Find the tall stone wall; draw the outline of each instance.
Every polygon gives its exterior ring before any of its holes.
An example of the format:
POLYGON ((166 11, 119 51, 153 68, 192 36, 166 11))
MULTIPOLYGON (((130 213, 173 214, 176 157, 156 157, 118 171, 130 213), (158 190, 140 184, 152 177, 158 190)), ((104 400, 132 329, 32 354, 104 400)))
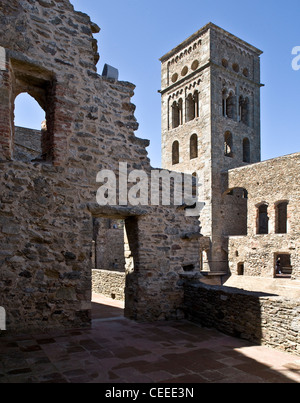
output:
POLYGON ((134 113, 135 107, 131 102, 135 87, 132 83, 109 80, 97 74, 95 64, 98 60, 97 45, 92 33, 100 31, 87 15, 75 11, 68 0, 3 0, 0 6, 2 29, 0 33, 1 58, 0 83, 0 243, 0 303, 7 311, 7 329, 15 330, 60 326, 81 326, 90 324, 91 310, 91 290, 93 219, 99 217, 124 219, 128 229, 130 247, 134 264, 126 279, 126 315, 136 320, 154 320, 177 317, 182 300, 183 290, 178 284, 178 275, 186 264, 194 263, 195 271, 199 268, 198 240, 185 240, 184 233, 199 233, 199 218, 186 218, 184 210, 177 211, 175 206, 138 208, 131 206, 100 208, 96 202, 96 192, 101 183, 96 183, 96 175, 102 169, 112 169, 118 177, 119 162, 128 162, 128 172, 140 168, 150 175, 151 168, 146 149, 150 142, 135 137, 134 132, 138 126, 134 113), (47 133, 43 143, 43 158, 37 162, 16 161, 14 154, 15 147, 13 114, 15 97, 21 92, 27 92, 37 100, 46 113, 47 133), (190 251, 189 257, 184 254, 187 243, 190 251))

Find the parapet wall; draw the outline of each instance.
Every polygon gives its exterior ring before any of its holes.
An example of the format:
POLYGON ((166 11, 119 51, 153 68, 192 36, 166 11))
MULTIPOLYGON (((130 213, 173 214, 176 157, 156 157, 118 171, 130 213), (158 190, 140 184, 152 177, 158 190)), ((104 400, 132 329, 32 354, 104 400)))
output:
POLYGON ((240 338, 245 339, 256 344, 263 344, 284 351, 300 355, 300 308, 299 299, 291 299, 264 293, 246 291, 235 288, 186 283, 185 288, 184 304, 186 317, 190 320, 209 328, 213 327, 224 333, 240 338))

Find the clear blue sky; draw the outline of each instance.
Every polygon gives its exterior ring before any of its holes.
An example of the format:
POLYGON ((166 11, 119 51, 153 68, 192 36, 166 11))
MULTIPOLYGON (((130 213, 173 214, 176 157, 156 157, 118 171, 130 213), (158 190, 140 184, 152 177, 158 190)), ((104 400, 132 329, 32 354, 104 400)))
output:
POLYGON ((133 82, 136 86, 135 95, 131 101, 137 106, 135 115, 140 125, 136 135, 150 140, 151 144, 148 150, 152 165, 156 167, 161 167, 161 127, 160 96, 157 92, 160 88, 160 65, 159 58, 206 24, 212 22, 264 51, 261 60, 261 80, 264 85, 261 93, 262 160, 300 151, 300 71, 294 71, 291 66, 293 57, 291 53, 293 48, 300 45, 300 0, 287 0, 283 2, 276 0, 252 0, 247 2, 239 0, 117 0, 71 0, 76 10, 87 13, 101 28, 100 34, 95 35, 98 41, 100 60, 98 64, 98 71, 101 75, 105 62, 119 69, 120 80, 133 82))

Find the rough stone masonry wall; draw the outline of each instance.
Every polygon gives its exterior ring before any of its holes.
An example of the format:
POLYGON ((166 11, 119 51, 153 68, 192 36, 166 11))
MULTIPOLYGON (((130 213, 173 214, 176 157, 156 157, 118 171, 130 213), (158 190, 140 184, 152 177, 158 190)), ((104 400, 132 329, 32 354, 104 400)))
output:
POLYGON ((248 340, 248 341, 269 346, 280 350, 300 355, 300 313, 299 300, 296 300, 254 292, 249 292, 227 287, 210 286, 202 284, 190 284, 185 285, 185 312, 188 319, 200 324, 205 327, 213 327, 224 333, 248 340))
POLYGON ((300 275, 300 215, 299 211, 300 193, 299 187, 300 177, 300 153, 285 156, 240 168, 229 170, 227 183, 228 189, 240 187, 246 189, 248 194, 247 205, 247 236, 229 236, 228 243, 230 270, 232 274, 237 274, 237 267, 240 262, 244 262, 245 275, 251 276, 274 277, 275 271, 275 257, 276 253, 290 254, 293 268, 292 278, 297 279, 300 275), (281 201, 288 201, 287 234, 275 234, 276 220, 275 214, 276 204, 281 201), (269 228, 269 234, 257 234, 257 206, 263 202, 268 204, 269 228))
POLYGON ((92 288, 93 292, 107 296, 109 298, 115 299, 121 301, 125 300, 125 272, 123 273, 115 271, 101 270, 92 270, 92 288))
POLYGON ((128 228, 134 259, 134 268, 126 277, 126 315, 137 320, 152 320, 173 318, 180 314, 183 291, 178 284, 178 275, 186 264, 195 263, 195 271, 199 266, 198 242, 185 240, 183 234, 199 232, 198 218, 185 218, 185 211, 177 211, 175 207, 150 207, 141 211, 128 206, 121 209, 107 208, 99 209, 95 198, 98 187, 96 176, 100 169, 109 169, 117 172, 120 161, 128 162, 128 170, 143 169, 149 174, 151 168, 146 149, 149 142, 135 137, 134 132, 138 126, 134 114, 135 107, 131 102, 135 86, 129 83, 108 80, 96 74, 97 49, 92 33, 98 31, 88 16, 75 10, 68 0, 3 0, 0 5, 0 16, 2 27, 0 34, 1 58, 0 67, 0 305, 6 309, 8 330, 18 331, 25 329, 89 325, 91 316, 91 290, 93 218, 100 217, 124 219, 128 228), (48 140, 47 159, 40 162, 25 162, 14 160, 14 131, 13 118, 14 100, 18 92, 27 90, 42 105, 46 113, 48 140), (186 247, 190 250, 189 257, 185 253, 186 247))

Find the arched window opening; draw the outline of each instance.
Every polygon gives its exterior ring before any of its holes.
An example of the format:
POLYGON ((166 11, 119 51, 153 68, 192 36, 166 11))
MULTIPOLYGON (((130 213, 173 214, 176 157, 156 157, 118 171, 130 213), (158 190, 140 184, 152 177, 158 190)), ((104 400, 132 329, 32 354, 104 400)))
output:
POLYGON ((231 132, 227 131, 224 136, 224 152, 225 156, 230 157, 232 158, 233 156, 233 150, 232 152, 233 147, 233 143, 232 136, 231 132))
POLYGON ((54 153, 54 127, 55 119, 56 99, 55 95, 56 89, 56 82, 52 73, 32 65, 25 63, 12 61, 14 81, 12 96, 12 100, 15 116, 13 125, 18 128, 14 130, 14 138, 12 142, 12 155, 14 159, 25 161, 51 161, 55 158, 54 153), (21 136, 18 130, 19 126, 25 127, 21 136))
POLYGON ((181 113, 180 112, 180 108, 179 104, 175 101, 172 105, 172 127, 173 129, 178 127, 180 124, 180 117, 181 113))
POLYGON ((195 116, 196 118, 199 117, 199 92, 197 91, 195 91, 194 96, 194 102, 195 112, 195 116))
POLYGON ((278 234, 286 234, 287 232, 287 214, 288 202, 281 202, 275 206, 275 233, 278 234))
POLYGON ((226 100, 226 116, 231 119, 235 119, 236 114, 235 113, 236 105, 236 101, 234 93, 231 91, 229 94, 229 95, 226 100))
POLYGON ((258 213, 257 230, 257 234, 268 234, 269 232, 269 222, 268 209, 268 205, 264 203, 265 204, 261 204, 258 208, 258 213))
POLYGON ((189 94, 186 100, 186 121, 188 122, 194 119, 195 119, 195 105, 194 100, 192 94, 189 94))
POLYGON ((180 98, 178 102, 179 116, 179 125, 182 125, 183 123, 183 100, 180 98))
POLYGON ((45 112, 34 98, 27 93, 22 93, 15 99, 15 117, 14 124, 15 128, 14 143, 14 149, 13 158, 16 160, 27 162, 35 160, 44 160, 43 151, 46 147, 45 141, 46 133, 46 119, 45 112))
POLYGON ((248 163, 250 163, 250 152, 251 154, 250 146, 250 142, 248 138, 244 138, 243 143, 243 162, 248 163))
POLYGON ((198 138, 197 134, 193 134, 190 139, 190 159, 194 159, 198 157, 198 138))
POLYGON ((239 101, 239 121, 240 121, 246 125, 249 125, 249 99, 242 96, 240 96, 239 101))
POLYGON ((227 91, 225 88, 222 92, 222 115, 225 117, 227 117, 227 91))
POLYGON ((197 117, 199 117, 199 92, 196 90, 193 95, 191 94, 190 93, 186 99, 186 122, 190 121, 196 118, 197 117))
POLYGON ((179 142, 177 141, 175 141, 172 146, 172 165, 175 165, 179 163, 179 142))

